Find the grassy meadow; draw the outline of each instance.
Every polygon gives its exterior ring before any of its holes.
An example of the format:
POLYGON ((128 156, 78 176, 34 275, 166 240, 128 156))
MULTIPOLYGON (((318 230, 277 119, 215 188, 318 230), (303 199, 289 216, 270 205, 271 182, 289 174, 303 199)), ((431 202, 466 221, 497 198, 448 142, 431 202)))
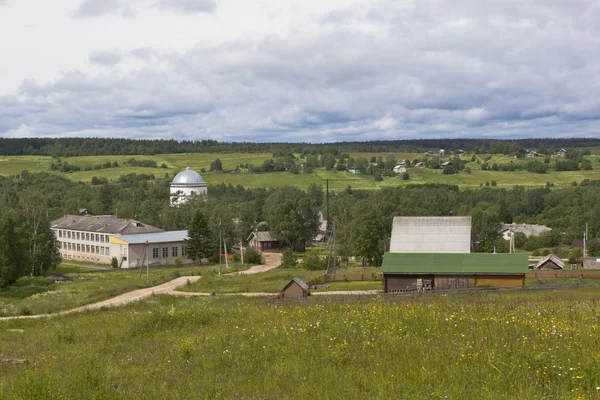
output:
MULTIPOLYGON (((130 291, 162 284, 179 276, 200 275, 208 277, 217 273, 218 266, 190 266, 155 268, 150 269, 148 278, 145 269, 140 278, 138 270, 114 270, 104 271, 62 264, 51 274, 64 274, 72 280, 65 282, 54 282, 52 278, 40 277, 23 277, 9 287, 0 289, 0 316, 49 314, 74 308, 108 299, 130 291)), ((223 273, 247 269, 250 265, 231 264, 228 272, 223 265, 223 273)))
MULTIPOLYGON (((588 156, 592 161, 593 171, 549 171, 545 174, 537 174, 524 171, 505 172, 499 171, 482 171, 477 162, 470 162, 471 155, 463 157, 472 172, 449 175, 443 175, 441 170, 418 168, 409 168, 410 179, 404 182, 400 176, 384 178, 383 182, 375 182, 372 176, 367 175, 363 176, 341 171, 328 171, 319 167, 311 174, 302 173, 295 175, 288 172, 270 173, 247 173, 245 169, 240 174, 207 172, 201 174, 208 184, 222 183, 250 187, 275 187, 288 185, 306 188, 312 183, 324 185, 326 180, 330 180, 330 189, 339 191, 349 186, 355 189, 373 189, 388 186, 429 183, 442 183, 458 185, 467 188, 475 188, 495 180, 498 187, 512 187, 519 184, 528 187, 544 186, 549 181, 559 188, 570 187, 573 181, 578 183, 585 179, 600 179, 600 157, 596 155, 588 156)), ((272 158, 272 153, 230 153, 228 154, 170 154, 151 156, 133 156, 135 160, 154 160, 159 167, 164 163, 168 168, 133 167, 124 164, 131 156, 96 156, 63 158, 62 161, 83 168, 116 161, 121 165, 116 168, 72 172, 66 173, 49 170, 54 160, 50 157, 40 156, 18 156, 0 159, 0 175, 6 176, 17 175, 24 170, 31 172, 47 172, 64 176, 75 181, 91 182, 92 177, 105 177, 109 180, 116 180, 122 175, 132 173, 152 173, 159 178, 168 173, 170 177, 189 166, 199 172, 202 168, 209 170, 211 162, 218 158, 222 161, 224 170, 230 170, 241 164, 250 164, 261 165, 263 161, 272 158)), ((393 153, 397 160, 423 158, 422 153, 393 153)), ((490 155, 491 159, 488 163, 506 163, 511 160, 505 155, 490 155)), ((352 153, 352 157, 386 156, 388 153, 352 153)), ((485 157, 489 155, 479 155, 485 157)))
POLYGON ((0 359, 26 359, 28 364, 0 365, 0 399, 54 399, 65 398, 108 399, 295 399, 304 398, 327 399, 402 398, 419 399, 594 399, 600 396, 600 362, 598 289, 564 291, 458 294, 439 296, 400 297, 384 296, 343 301, 311 297, 307 302, 271 304, 260 298, 223 297, 183 298, 156 296, 120 307, 34 320, 0 320, 0 359))

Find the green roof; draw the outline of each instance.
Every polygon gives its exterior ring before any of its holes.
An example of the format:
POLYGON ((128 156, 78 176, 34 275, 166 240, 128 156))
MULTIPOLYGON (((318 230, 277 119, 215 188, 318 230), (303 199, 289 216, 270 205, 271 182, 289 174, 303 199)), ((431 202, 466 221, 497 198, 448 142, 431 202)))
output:
POLYGON ((437 273, 460 274, 466 273, 475 274, 524 274, 528 272, 528 253, 501 254, 483 253, 385 253, 383 261, 382 273, 417 274, 437 273))

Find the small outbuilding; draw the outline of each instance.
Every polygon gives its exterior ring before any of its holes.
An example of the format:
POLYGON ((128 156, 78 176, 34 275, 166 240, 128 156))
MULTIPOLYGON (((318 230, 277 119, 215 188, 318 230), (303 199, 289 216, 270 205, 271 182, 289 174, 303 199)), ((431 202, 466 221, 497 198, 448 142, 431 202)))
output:
POLYGON ((534 269, 541 270, 560 270, 564 269, 564 261, 554 254, 551 254, 541 259, 536 265, 534 269))
POLYGON ((583 269, 590 270, 600 270, 600 257, 585 257, 583 260, 583 269))
POLYGON ((308 293, 309 286, 301 279, 299 277, 295 277, 283 288, 279 297, 281 299, 294 299, 307 298, 309 294, 308 293))

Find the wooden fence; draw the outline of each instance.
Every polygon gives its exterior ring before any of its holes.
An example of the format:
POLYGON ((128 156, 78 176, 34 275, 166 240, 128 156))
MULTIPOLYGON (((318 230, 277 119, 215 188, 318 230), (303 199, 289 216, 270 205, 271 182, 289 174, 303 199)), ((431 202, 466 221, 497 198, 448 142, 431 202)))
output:
POLYGON ((538 271, 526 274, 526 279, 572 279, 593 280, 600 279, 600 273, 591 273, 569 272, 536 272, 538 271))

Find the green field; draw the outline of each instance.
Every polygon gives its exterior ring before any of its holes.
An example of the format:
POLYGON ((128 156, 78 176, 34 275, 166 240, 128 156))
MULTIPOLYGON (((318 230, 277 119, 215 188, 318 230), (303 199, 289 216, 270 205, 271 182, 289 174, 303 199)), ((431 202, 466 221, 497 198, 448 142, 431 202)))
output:
MULTIPOLYGON (((519 184, 528 187, 544 186, 548 181, 560 188, 570 187, 573 181, 578 183, 585 179, 600 179, 600 156, 590 156, 594 169, 590 171, 571 171, 557 172, 552 170, 545 174, 537 174, 524 171, 507 172, 497 171, 482 171, 477 162, 470 162, 470 156, 464 157, 472 172, 452 175, 443 175, 441 170, 409 168, 410 180, 404 181, 399 177, 385 177, 382 182, 375 182, 372 176, 364 176, 338 171, 327 171, 322 168, 315 169, 312 174, 292 174, 288 172, 270 173, 247 173, 244 169, 240 174, 225 173, 201 173, 208 184, 223 183, 248 187, 275 187, 288 185, 305 188, 312 183, 324 185, 326 180, 330 180, 330 189, 339 191, 349 186, 355 189, 373 189, 388 186, 398 186, 416 183, 441 183, 457 185, 467 188, 474 188, 495 181, 498 187, 512 187, 519 184)), ((63 158, 63 162, 83 167, 117 161, 121 167, 96 170, 64 173, 49 170, 53 161, 52 157, 34 156, 8 157, 0 162, 0 175, 8 176, 20 174, 24 170, 31 172, 49 172, 65 176, 74 181, 90 182, 93 176, 104 177, 113 181, 122 175, 132 173, 151 173, 158 177, 162 177, 167 173, 172 177, 187 166, 198 171, 203 168, 209 171, 210 163, 217 158, 221 159, 225 170, 233 169, 237 165, 246 163, 260 165, 264 160, 273 158, 270 153, 234 153, 230 154, 172 154, 152 156, 134 156, 138 160, 148 159, 156 161, 157 165, 166 164, 167 168, 155 168, 133 167, 123 164, 133 156, 98 156, 63 158)), ((421 153, 395 153, 396 160, 423 158, 421 153)), ((505 155, 491 155, 492 159, 488 163, 506 163, 511 160, 505 155)), ((386 153, 354 153, 351 157, 362 157, 381 156, 385 158, 386 153)))
MULTIPOLYGON (((209 266, 189 266, 156 268, 150 269, 148 278, 145 270, 140 279, 139 270, 115 270, 103 271, 67 265, 61 265, 51 274, 64 274, 72 280, 68 282, 55 282, 51 278, 39 277, 30 278, 26 277, 20 278, 16 283, 6 288, 0 289, 0 316, 48 314, 71 309, 84 305, 101 301, 137 289, 159 285, 182 275, 202 275, 207 278, 217 273, 217 267, 213 265, 209 266)), ((229 271, 223 265, 223 273, 247 269, 250 265, 231 264, 229 271)))
POLYGON ((418 399, 596 399, 600 393, 600 345, 598 341, 600 308, 597 289, 559 291, 461 294, 441 296, 387 297, 339 301, 313 298, 301 303, 270 304, 264 299, 246 299, 237 297, 183 298, 156 296, 120 307, 36 320, 0 320, 0 360, 23 359, 27 364, 0 365, 0 399, 131 399, 135 398, 154 399, 382 399, 395 398, 418 399))

